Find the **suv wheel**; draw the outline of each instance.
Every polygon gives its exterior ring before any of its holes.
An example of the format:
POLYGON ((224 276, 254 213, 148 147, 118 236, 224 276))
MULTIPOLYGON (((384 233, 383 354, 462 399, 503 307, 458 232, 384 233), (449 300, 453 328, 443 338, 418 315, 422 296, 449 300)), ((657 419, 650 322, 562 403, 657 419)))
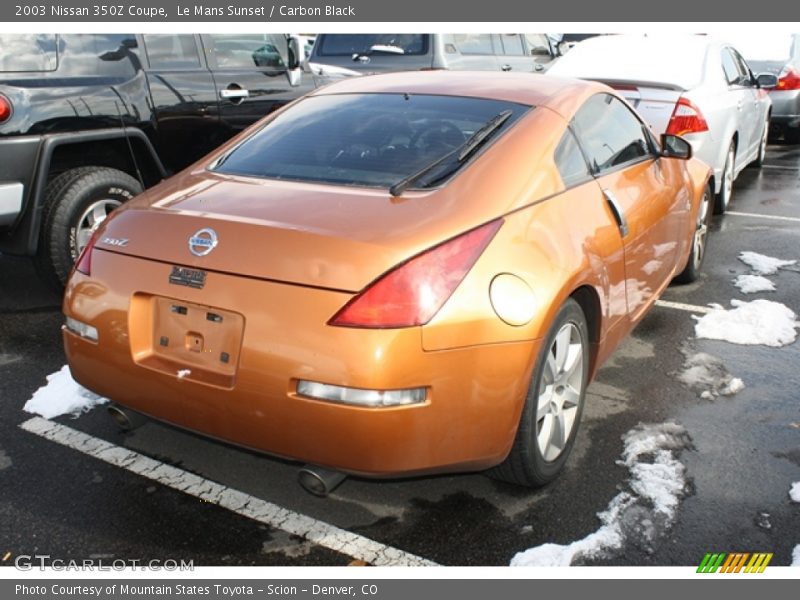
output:
POLYGON ((36 258, 37 269, 42 277, 56 287, 63 287, 74 263, 94 232, 113 210, 142 191, 142 187, 138 181, 124 172, 112 168, 91 166, 72 169, 60 174, 49 183, 45 192, 45 202, 39 249, 36 258))

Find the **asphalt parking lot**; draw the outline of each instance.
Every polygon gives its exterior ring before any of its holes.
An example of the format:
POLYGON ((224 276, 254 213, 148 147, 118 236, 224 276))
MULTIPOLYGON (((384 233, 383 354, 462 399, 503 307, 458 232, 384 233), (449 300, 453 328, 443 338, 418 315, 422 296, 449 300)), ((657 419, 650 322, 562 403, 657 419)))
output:
POLYGON ((771 144, 763 170, 748 169, 739 176, 729 214, 716 218, 701 279, 690 286, 673 286, 605 366, 591 386, 577 445, 563 476, 545 489, 533 491, 499 483, 479 474, 429 477, 409 480, 375 481, 349 478, 326 500, 307 495, 295 482, 299 465, 250 453, 151 422, 129 434, 120 433, 102 409, 48 423, 22 410, 27 399, 66 363, 61 347, 59 298, 39 284, 28 261, 0 256, 0 564, 11 565, 15 556, 41 554, 60 559, 194 560, 195 565, 347 565, 357 561, 373 564, 508 565, 518 553, 549 543, 579 549, 575 563, 603 565, 697 565, 706 552, 774 552, 771 565, 788 565, 800 540, 800 504, 791 501, 788 490, 800 479, 800 350, 797 342, 777 348, 696 338, 694 322, 708 304, 762 298, 782 303, 800 315, 800 265, 788 266, 769 276, 776 291, 744 295, 731 280, 751 271, 737 256, 747 250, 782 259, 800 259, 800 147, 771 144), (700 353, 715 357, 718 370, 745 383, 738 393, 708 398, 679 380, 686 358, 700 353), (627 452, 639 423, 663 428, 669 443, 631 463, 627 452), (656 492, 638 485, 657 470, 656 492))

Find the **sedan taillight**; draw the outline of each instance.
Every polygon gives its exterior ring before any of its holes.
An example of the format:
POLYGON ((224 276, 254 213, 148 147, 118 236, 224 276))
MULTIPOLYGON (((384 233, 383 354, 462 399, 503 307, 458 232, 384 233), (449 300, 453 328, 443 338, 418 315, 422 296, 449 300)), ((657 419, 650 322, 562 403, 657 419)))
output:
POLYGON ((774 91, 783 91, 800 90, 800 72, 791 67, 787 67, 780 74, 777 85, 774 89, 774 91))
POLYGON ((698 133, 708 131, 708 125, 699 108, 690 100, 684 97, 680 97, 677 102, 666 131, 667 134, 676 135, 683 135, 691 133, 698 133))
POLYGON ((349 302, 330 320, 329 325, 366 328, 398 328, 422 325, 432 319, 465 277, 502 225, 503 221, 498 219, 468 232, 424 252, 386 273, 349 302))
POLYGON ((4 95, 0 94, 0 123, 4 122, 10 118, 13 112, 11 103, 4 95))

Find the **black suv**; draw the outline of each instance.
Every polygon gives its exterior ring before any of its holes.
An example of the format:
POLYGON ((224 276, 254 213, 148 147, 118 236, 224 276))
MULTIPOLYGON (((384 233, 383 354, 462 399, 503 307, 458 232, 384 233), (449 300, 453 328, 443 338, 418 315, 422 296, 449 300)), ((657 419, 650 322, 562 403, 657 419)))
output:
POLYGON ((299 66, 300 49, 297 37, 278 34, 174 35, 95 34, 79 35, 26 34, 0 34, 0 253, 33 256, 41 276, 61 286, 80 252, 99 223, 117 206, 176 171, 187 166, 263 116, 313 88, 309 77, 304 84, 299 66))

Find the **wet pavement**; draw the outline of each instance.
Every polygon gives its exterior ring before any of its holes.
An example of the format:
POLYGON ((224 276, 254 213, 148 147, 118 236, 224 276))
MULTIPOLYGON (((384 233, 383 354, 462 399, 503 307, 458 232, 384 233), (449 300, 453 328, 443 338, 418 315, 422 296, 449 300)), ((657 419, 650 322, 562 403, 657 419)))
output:
MULTIPOLYGON (((618 463, 623 449, 622 435, 640 423, 676 422, 685 428, 692 442, 678 454, 688 481, 671 527, 640 513, 632 528, 654 521, 646 535, 632 531, 622 548, 584 562, 588 564, 697 565, 706 552, 774 552, 773 565, 789 565, 793 546, 800 543, 800 505, 789 501, 790 483, 800 480, 800 345, 772 348, 695 339, 691 312, 656 306, 600 372, 591 386, 576 448, 561 479, 541 490, 521 489, 475 474, 383 481, 350 478, 326 500, 310 496, 296 485, 298 465, 257 455, 151 422, 130 434, 120 434, 102 409, 57 422, 239 491, 375 541, 445 565, 507 565, 516 553, 544 543, 570 543, 599 529, 598 515, 626 485, 631 473, 618 463), (736 395, 707 400, 677 381, 686 353, 711 353, 747 386, 736 395)), ((20 409, 47 376, 65 363, 61 346, 59 297, 39 284, 28 261, 0 256, 0 556, 41 553, 57 558, 193 559, 196 565, 346 565, 354 558, 346 544, 335 551, 26 432, 18 426, 32 417, 20 409)), ((742 249, 786 259, 800 259, 800 148, 771 144, 763 170, 746 169, 737 180, 731 214, 716 218, 702 277, 693 285, 670 288, 662 299, 700 306, 759 297, 781 302, 800 315, 800 269, 786 269, 771 277, 778 290, 767 294, 743 295, 731 281, 750 269, 736 258, 742 249)))

